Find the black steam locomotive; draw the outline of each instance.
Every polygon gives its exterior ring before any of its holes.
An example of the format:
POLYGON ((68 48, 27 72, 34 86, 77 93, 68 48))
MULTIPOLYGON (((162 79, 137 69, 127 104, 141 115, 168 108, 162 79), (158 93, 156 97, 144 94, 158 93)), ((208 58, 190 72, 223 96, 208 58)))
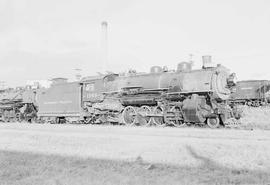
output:
POLYGON ((0 90, 0 121, 7 122, 20 121, 22 120, 31 121, 37 118, 37 114, 36 97, 36 91, 31 89, 28 88, 30 87, 23 87, 25 88, 20 87, 20 88, 0 90))
POLYGON ((202 69, 196 70, 191 70, 191 64, 187 62, 183 62, 178 65, 177 70, 170 71, 166 68, 155 66, 151 68, 150 73, 137 73, 134 71, 124 74, 109 74, 104 76, 90 77, 83 78, 80 82, 75 82, 69 83, 62 79, 57 79, 49 89, 39 94, 37 100, 39 109, 38 114, 39 120, 54 123, 70 122, 99 123, 109 122, 130 125, 140 124, 141 125, 147 125, 154 124, 159 126, 172 125, 179 127, 189 124, 196 123, 207 124, 211 127, 217 127, 221 124, 228 124, 234 121, 235 119, 231 109, 226 102, 231 93, 231 88, 234 84, 233 79, 228 69, 220 65, 214 67, 210 67, 205 64, 202 69))

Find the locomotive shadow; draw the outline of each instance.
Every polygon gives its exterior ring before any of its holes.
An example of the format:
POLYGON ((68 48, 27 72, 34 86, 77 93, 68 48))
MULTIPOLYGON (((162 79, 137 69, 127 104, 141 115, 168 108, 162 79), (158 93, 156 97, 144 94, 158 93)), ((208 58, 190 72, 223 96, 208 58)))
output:
POLYGON ((270 173, 269 171, 257 170, 253 170, 241 168, 230 168, 222 165, 209 158, 203 156, 198 154, 192 147, 186 145, 186 149, 193 158, 199 161, 200 161, 201 165, 199 165, 196 170, 196 168, 192 168, 189 170, 194 170, 196 171, 190 173, 194 173, 198 175, 199 179, 198 179, 200 183, 211 184, 265 184, 269 184, 270 180, 270 173))

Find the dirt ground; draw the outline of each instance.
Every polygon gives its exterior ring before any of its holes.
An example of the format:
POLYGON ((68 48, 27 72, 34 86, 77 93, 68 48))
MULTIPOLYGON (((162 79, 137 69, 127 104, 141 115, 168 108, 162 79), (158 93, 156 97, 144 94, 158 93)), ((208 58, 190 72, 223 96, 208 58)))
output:
POLYGON ((87 180, 95 184, 270 184, 270 131, 254 130, 217 129, 213 130, 205 128, 174 128, 106 126, 80 125, 67 125, 0 123, 0 184, 76 184, 76 179, 80 179, 77 184, 86 184, 87 180))

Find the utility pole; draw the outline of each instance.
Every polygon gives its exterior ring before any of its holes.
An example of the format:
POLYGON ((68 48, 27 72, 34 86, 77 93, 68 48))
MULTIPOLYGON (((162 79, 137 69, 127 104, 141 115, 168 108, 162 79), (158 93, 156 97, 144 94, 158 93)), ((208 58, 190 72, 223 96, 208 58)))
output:
POLYGON ((81 73, 82 69, 78 68, 73 69, 75 70, 75 77, 77 81, 80 81, 82 76, 81 73))
POLYGON ((194 55, 193 54, 189 54, 190 59, 189 60, 189 61, 192 67, 194 64, 193 57, 194 55))

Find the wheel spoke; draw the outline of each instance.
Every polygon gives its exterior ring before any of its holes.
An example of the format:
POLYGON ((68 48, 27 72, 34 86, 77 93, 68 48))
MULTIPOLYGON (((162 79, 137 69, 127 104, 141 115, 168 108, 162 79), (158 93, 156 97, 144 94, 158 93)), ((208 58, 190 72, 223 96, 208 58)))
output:
POLYGON ((123 116, 123 120, 124 124, 129 125, 134 125, 136 120, 136 112, 135 108, 131 106, 127 106, 127 108, 126 106, 122 114, 123 116))
POLYGON ((138 120, 139 124, 145 126, 149 125, 151 121, 149 120, 151 120, 149 116, 146 115, 151 113, 151 108, 148 106, 143 106, 139 108, 138 113, 139 113, 137 119, 138 117, 138 120))
MULTIPOLYGON (((156 116, 158 117, 153 117, 153 123, 158 126, 165 126, 166 124, 164 120, 164 117, 156 116)), ((155 106, 153 113, 156 115, 161 115, 163 114, 163 110, 162 107, 158 106, 156 108, 155 106)))
POLYGON ((182 115, 181 108, 179 107, 174 107, 176 106, 172 107, 170 111, 174 116, 170 121, 170 125, 171 124, 176 127, 182 127, 186 126, 186 125, 182 117, 182 115))

